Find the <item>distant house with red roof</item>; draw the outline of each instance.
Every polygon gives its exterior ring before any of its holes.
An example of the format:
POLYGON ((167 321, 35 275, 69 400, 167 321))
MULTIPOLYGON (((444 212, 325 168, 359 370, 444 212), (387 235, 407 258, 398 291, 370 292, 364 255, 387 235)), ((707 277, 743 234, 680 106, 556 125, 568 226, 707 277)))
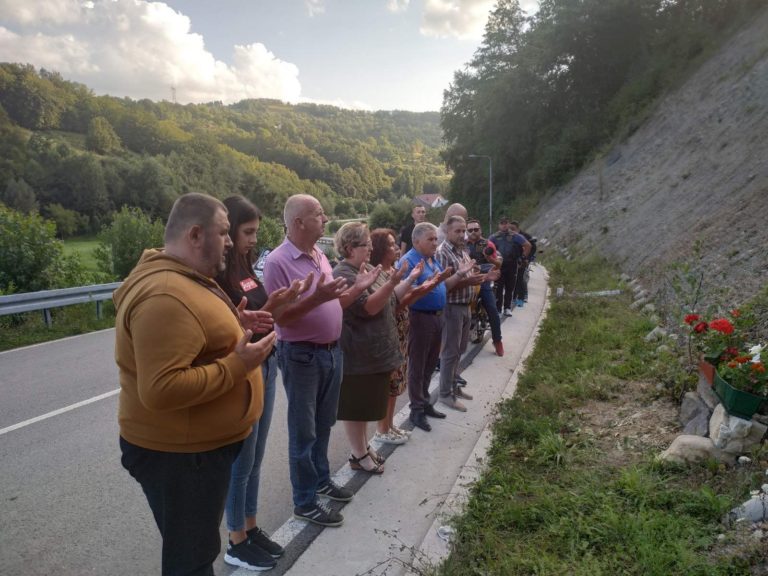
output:
POLYGON ((441 194, 423 194, 414 198, 414 205, 419 205, 423 206, 428 209, 431 208, 438 208, 448 204, 448 200, 444 198, 441 194))

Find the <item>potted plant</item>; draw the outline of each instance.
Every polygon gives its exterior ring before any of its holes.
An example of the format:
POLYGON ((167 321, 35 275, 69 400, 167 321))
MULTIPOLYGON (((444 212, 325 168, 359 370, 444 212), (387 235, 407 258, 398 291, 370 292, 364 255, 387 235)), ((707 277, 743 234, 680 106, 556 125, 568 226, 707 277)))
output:
POLYGON ((758 411, 768 395, 768 374, 761 358, 764 345, 749 345, 745 341, 750 320, 738 310, 732 310, 729 315, 708 320, 697 314, 687 314, 683 321, 690 327, 689 338, 689 355, 695 350, 699 356, 699 371, 710 382, 725 408, 729 413, 742 418, 749 419, 758 411))
POLYGON ((689 327, 688 344, 689 358, 692 362, 695 351, 700 372, 711 385, 713 382, 715 370, 723 353, 728 350, 736 350, 744 344, 743 337, 745 319, 739 310, 735 309, 730 312, 727 317, 719 317, 708 320, 700 314, 687 314, 684 318, 684 323, 689 327))
POLYGON ((761 359, 761 354, 766 346, 759 344, 750 347, 747 351, 743 351, 729 349, 722 354, 716 371, 714 375, 714 389, 726 409, 729 413, 742 418, 749 419, 759 410, 761 406, 768 398, 768 373, 765 365, 761 359))

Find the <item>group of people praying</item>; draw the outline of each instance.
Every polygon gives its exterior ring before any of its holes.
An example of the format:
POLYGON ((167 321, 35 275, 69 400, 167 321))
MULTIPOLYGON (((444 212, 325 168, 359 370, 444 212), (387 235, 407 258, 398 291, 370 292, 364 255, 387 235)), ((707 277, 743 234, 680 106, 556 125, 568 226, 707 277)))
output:
POLYGON ((482 238, 480 223, 459 204, 450 205, 440 226, 425 221, 424 208, 413 208, 413 222, 400 233, 384 228, 370 230, 364 222, 347 222, 333 238, 340 261, 334 268, 317 244, 329 221, 318 199, 308 195, 292 195, 284 205, 285 240, 266 257, 261 281, 252 270, 261 219, 259 208, 241 195, 221 200, 193 192, 178 197, 168 217, 162 249, 147 250, 113 297, 116 307, 116 357, 120 380, 119 421, 122 464, 142 487, 162 537, 162 574, 210 575, 221 548, 219 526, 225 511, 229 537, 224 562, 252 570, 270 570, 285 551, 256 523, 260 473, 273 413, 279 369, 287 403, 288 455, 294 517, 324 526, 341 526, 344 517, 326 501, 350 501, 354 493, 332 480, 328 456, 331 428, 340 419, 349 442, 349 467, 374 476, 385 472, 385 458, 370 445, 369 422, 377 423, 373 438, 384 444, 404 444, 412 433, 394 424, 397 397, 408 390, 411 427, 431 432, 430 418, 446 418, 430 397, 429 383, 439 362, 438 406, 464 413, 471 398, 457 369, 469 338, 471 304, 476 300, 488 310, 495 354, 504 355, 499 316, 524 301, 526 294, 515 291, 521 263, 513 251, 528 254, 509 221, 502 218, 497 240, 482 238))

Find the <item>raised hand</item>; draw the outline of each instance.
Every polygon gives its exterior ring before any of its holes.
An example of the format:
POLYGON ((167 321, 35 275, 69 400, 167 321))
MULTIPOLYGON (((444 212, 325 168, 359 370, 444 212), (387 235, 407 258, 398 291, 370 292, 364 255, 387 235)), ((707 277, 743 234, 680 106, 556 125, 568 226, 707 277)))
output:
POLYGON ((253 344, 250 342, 253 332, 248 329, 236 346, 234 351, 243 361, 248 371, 252 370, 264 362, 270 353, 278 337, 274 331, 253 344))
MULTIPOLYGON (((411 284, 417 281, 423 272, 424 266, 424 261, 420 260, 414 267, 412 271, 408 274, 407 279, 411 284)), ((404 260, 402 267, 408 267, 408 262, 404 260)))
MULTIPOLYGON (((390 282, 395 285, 399 284, 402 280, 406 273, 409 267, 408 262, 403 262, 403 265, 398 269, 394 269, 390 278, 390 282)), ((411 273, 407 279, 411 284, 412 282, 411 277, 413 273, 411 273)), ((414 269, 418 268, 418 264, 414 269)), ((418 275, 415 277, 418 278, 418 275)))
POLYGON ((381 265, 371 268, 371 270, 366 270, 366 264, 363 262, 356 277, 355 282, 352 288, 357 290, 361 293, 368 289, 377 279, 381 271, 381 265))
POLYGON ((448 265, 443 272, 439 273, 438 278, 438 283, 445 281, 448 278, 453 275, 454 272, 452 267, 448 265))
POLYGON ((485 275, 485 281, 497 281, 500 276, 500 270, 496 268, 489 270, 485 275))
POLYGON ((338 298, 347 290, 348 284, 347 280, 343 278, 331 278, 327 283, 325 280, 326 274, 322 273, 318 281, 318 284, 313 296, 318 304, 320 304, 338 298))
POLYGON ((468 255, 464 254, 458 266, 457 273, 460 277, 468 275, 472 270, 476 263, 475 259, 470 259, 468 255))
POLYGON ((247 304, 247 298, 243 297, 237 307, 240 322, 244 329, 249 330, 254 333, 265 333, 272 330, 274 322, 271 312, 263 310, 252 311, 245 308, 247 304))

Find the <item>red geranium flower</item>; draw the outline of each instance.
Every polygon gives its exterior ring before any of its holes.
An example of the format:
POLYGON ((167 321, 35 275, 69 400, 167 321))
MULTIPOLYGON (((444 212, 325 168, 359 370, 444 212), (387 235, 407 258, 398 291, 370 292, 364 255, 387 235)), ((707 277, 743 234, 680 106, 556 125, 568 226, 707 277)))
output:
POLYGON ((707 331, 708 327, 707 323, 702 321, 695 325, 693 329, 695 333, 703 333, 707 331))
POLYGON ((689 314, 684 317, 684 322, 689 325, 691 325, 695 322, 699 320, 700 320, 701 316, 697 314, 689 314))
POLYGON ((734 318, 738 318, 741 314, 740 310, 736 309, 734 309, 730 311, 730 315, 734 318))
POLYGON ((732 323, 728 320, 724 318, 721 318, 713 320, 709 323, 709 327, 724 334, 729 335, 733 333, 734 327, 732 323))

